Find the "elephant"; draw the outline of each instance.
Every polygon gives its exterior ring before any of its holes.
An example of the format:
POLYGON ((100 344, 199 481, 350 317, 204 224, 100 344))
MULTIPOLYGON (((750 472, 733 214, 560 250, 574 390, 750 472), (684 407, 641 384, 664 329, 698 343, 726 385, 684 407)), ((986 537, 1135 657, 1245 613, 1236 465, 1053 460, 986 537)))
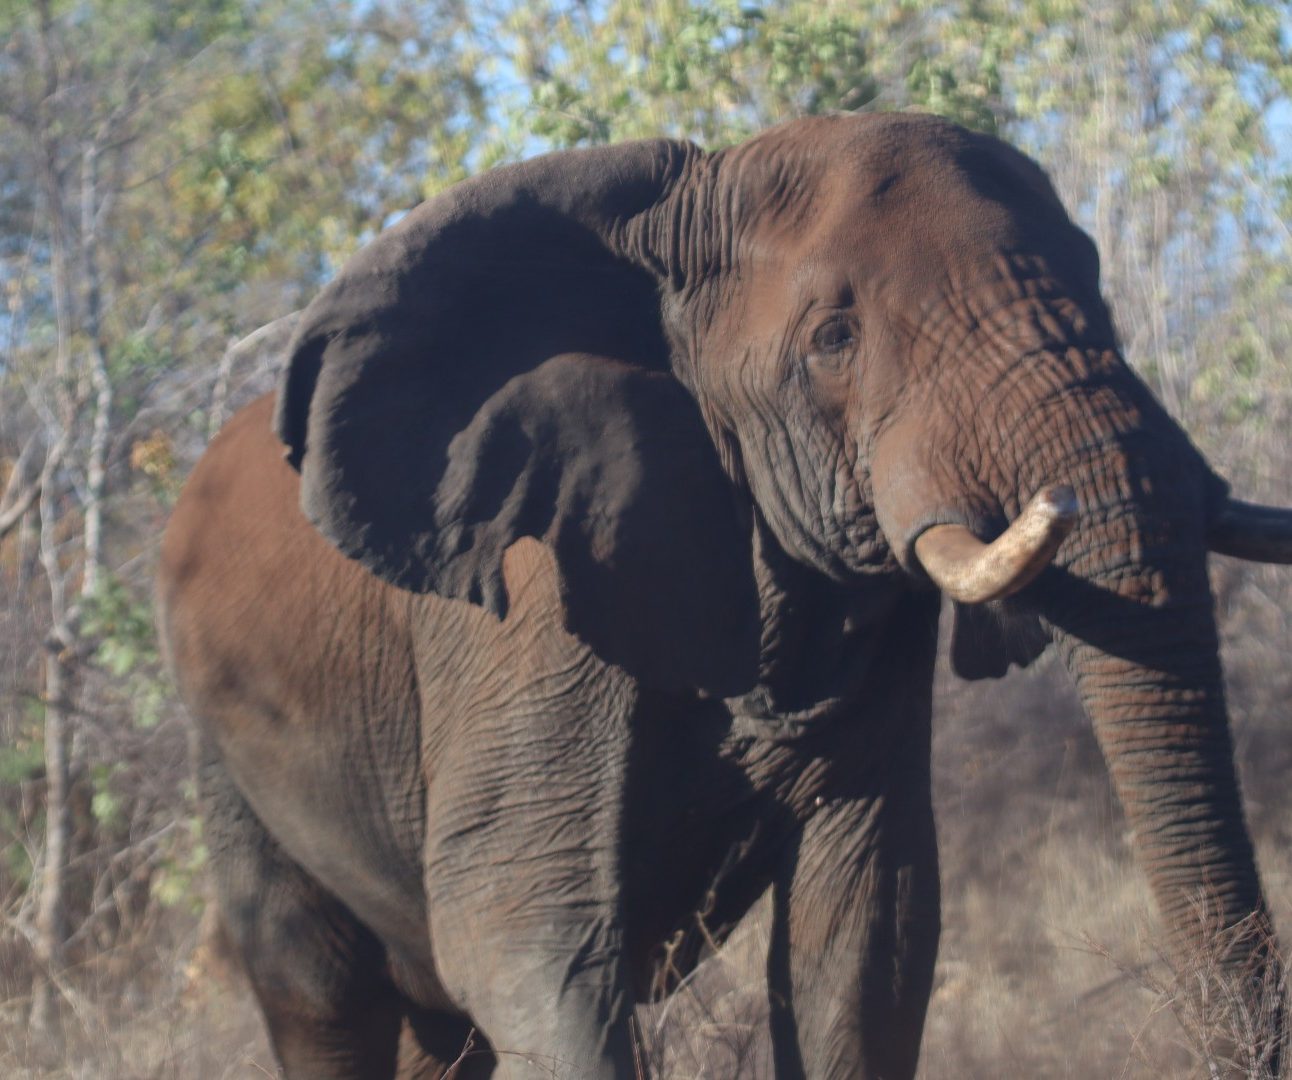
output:
POLYGON ((420 205, 353 256, 299 317, 277 393, 246 407, 218 434, 186 483, 160 545, 159 621, 170 665, 193 722, 197 785, 216 896, 287 1077, 636 1076, 631 1010, 656 982, 663 953, 683 973, 700 955, 701 921, 717 935, 770 893, 766 978, 775 1076, 901 1078, 915 1073, 938 947, 940 895, 930 775, 931 693, 942 596, 952 600, 951 662, 964 678, 994 678, 1054 647, 1073 680, 1103 752, 1170 942, 1196 944, 1200 901, 1221 925, 1250 929, 1225 961, 1242 994, 1267 1005, 1266 1065, 1275 1072, 1279 960, 1234 769, 1207 554, 1292 562, 1292 512, 1239 501, 1124 360, 1100 287, 1099 257, 1038 164, 1004 142, 927 114, 873 113, 798 118, 717 152, 667 138, 556 152, 479 174, 420 205))

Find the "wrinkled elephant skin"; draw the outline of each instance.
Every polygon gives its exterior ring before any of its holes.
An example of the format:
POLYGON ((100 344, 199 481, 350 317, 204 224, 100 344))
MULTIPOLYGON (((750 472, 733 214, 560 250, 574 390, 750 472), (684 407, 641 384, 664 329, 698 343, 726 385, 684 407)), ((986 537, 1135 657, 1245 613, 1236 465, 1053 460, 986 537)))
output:
MULTIPOLYGON (((777 1077, 911 1077, 915 1070, 939 934, 939 889, 930 789, 930 693, 941 589, 957 601, 952 658, 965 677, 997 676, 1055 643, 1102 745, 1168 934, 1182 947, 1197 937, 1200 898, 1221 923, 1269 927, 1233 765, 1207 568, 1208 546, 1280 562, 1292 557, 1287 514, 1238 503, 1122 359, 1099 287, 1098 255, 1033 162, 1004 144, 931 117, 895 114, 801 119, 720 153, 665 139, 553 154, 479 176, 419 207, 357 254, 299 319, 279 393, 242 411, 215 440, 182 494, 163 543, 159 613, 170 660, 194 719, 200 797, 217 896, 289 1078, 442 1076, 475 1030, 475 1048, 453 1075, 633 1077, 632 1003, 653 986, 664 947, 683 972, 699 950, 696 912, 718 933, 771 888, 772 927, 766 974, 777 1077)), ((1233 977, 1251 988, 1277 961, 1257 944, 1232 953, 1233 977)))

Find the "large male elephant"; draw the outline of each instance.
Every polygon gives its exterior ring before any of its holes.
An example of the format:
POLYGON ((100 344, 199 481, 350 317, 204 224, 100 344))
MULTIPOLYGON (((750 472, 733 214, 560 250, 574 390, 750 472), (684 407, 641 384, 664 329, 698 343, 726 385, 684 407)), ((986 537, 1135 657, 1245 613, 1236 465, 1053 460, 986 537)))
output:
MULTIPOLYGON (((510 1075, 633 1076, 630 1014, 664 945, 697 919, 729 926, 770 886, 773 916, 766 973, 777 1076, 905 1078, 914 1074, 939 934, 939 883, 930 790, 930 693, 941 591, 957 601, 952 659, 966 677, 994 676, 1056 644, 1100 740, 1163 918, 1178 944, 1197 937, 1200 901, 1223 923, 1269 928, 1235 775, 1207 572, 1208 549, 1279 562, 1292 558, 1292 518, 1238 502, 1123 361, 1100 291, 1098 257, 1036 164, 1001 142, 932 117, 890 114, 799 119, 716 154, 666 139, 554 154, 484 174, 419 207, 357 254, 300 318, 278 397, 249 406, 219 435, 187 484, 162 545, 161 623, 179 685, 196 721, 200 794, 218 899, 289 1077, 441 1076, 475 1028, 477 1053, 460 1065, 510 1075)), ((1268 935, 1252 932, 1228 961, 1248 996, 1277 962, 1268 935)))

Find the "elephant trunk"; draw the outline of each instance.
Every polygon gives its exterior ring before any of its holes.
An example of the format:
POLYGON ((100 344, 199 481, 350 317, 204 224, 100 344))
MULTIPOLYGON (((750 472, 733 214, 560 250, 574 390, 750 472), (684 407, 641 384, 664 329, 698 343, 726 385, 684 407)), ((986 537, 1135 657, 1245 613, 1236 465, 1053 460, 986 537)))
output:
MULTIPOLYGON (((1275 1076, 1283 1006, 1277 950, 1244 816, 1234 761, 1207 563, 1208 518, 1218 490, 1214 476, 1180 430, 1137 387, 1111 390, 1107 382, 1091 396, 1088 385, 1046 423, 1050 431, 1083 432, 1077 461, 1070 456, 1056 477, 1075 486, 1081 517, 1073 541, 1064 546, 1037 600, 1095 731, 1132 834, 1136 859, 1143 866, 1167 930, 1170 953, 1179 971, 1188 971, 1197 1007, 1204 998, 1238 1007, 1213 1011, 1203 1020, 1218 1076, 1237 1064, 1242 1075, 1275 1076), (1199 992, 1199 979, 1206 970, 1222 980, 1199 992)), ((1028 453, 1038 469, 1060 457, 1042 450, 1028 453)))
MULTIPOLYGON (((881 464, 875 501, 887 534, 914 538, 898 556, 941 583, 951 577, 920 560, 933 548, 946 548, 938 530, 973 530, 986 540, 994 514, 1019 524, 1029 499, 1055 485, 1072 485, 1078 521, 1049 568, 1018 600, 1047 622, 1095 730, 1167 930, 1171 954, 1182 970, 1203 959, 1226 983, 1204 993, 1241 1005, 1240 1016, 1212 1017, 1212 1023, 1241 1025, 1255 1035, 1218 1037, 1212 1051, 1256 1067, 1249 1075, 1274 1075, 1283 1004, 1278 957, 1243 812, 1234 764, 1207 566, 1208 530, 1225 491, 1198 452, 1112 349, 1059 349, 1048 345, 1018 361, 999 355, 1001 393, 977 409, 978 423, 955 429, 962 443, 942 452, 942 460, 975 462, 973 447, 997 447, 997 458, 948 481, 947 471, 908 456, 915 439, 900 443, 881 464)), ((966 546, 954 531, 945 534, 960 547, 966 546)))
POLYGON ((1105 619, 1055 616, 1056 640, 1096 734, 1135 839, 1136 855, 1145 869, 1169 931, 1180 944, 1196 944, 1203 929, 1198 904, 1205 905, 1205 915, 1231 926, 1265 908, 1241 805, 1210 611, 1197 601, 1184 600, 1134 613, 1121 610, 1105 619))
MULTIPOLYGON (((1283 1008, 1280 961, 1243 813, 1233 754, 1204 562, 1190 540, 1192 566, 1179 567, 1166 599, 1137 603, 1134 611, 1117 602, 1099 614, 1057 610, 1051 617, 1057 643, 1091 721, 1131 831, 1136 858, 1145 871, 1167 930, 1168 952, 1193 996, 1189 1035, 1207 1048, 1221 1075, 1275 1076, 1283 1008)), ((1136 591, 1150 578, 1161 588, 1161 572, 1148 558, 1125 579, 1105 579, 1101 586, 1112 591, 1137 577, 1136 591)))

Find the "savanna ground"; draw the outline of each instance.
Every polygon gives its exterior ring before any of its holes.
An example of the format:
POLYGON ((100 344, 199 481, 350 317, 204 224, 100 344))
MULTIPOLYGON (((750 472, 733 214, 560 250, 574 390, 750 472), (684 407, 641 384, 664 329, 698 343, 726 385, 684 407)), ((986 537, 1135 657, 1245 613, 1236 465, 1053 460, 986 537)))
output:
MULTIPOLYGON (((944 926, 919 1075, 926 1080, 1021 1078, 1202 1078, 1208 1074, 1197 1058, 1197 1022, 1176 1017, 1159 931, 1144 880, 1130 860, 1122 819, 1098 751, 1062 669, 1047 654, 1032 669, 996 682, 965 684, 941 667, 934 753, 935 789, 941 850, 944 926)), ((23 971, 0 966, 8 997, 0 1007, 0 1075, 16 1078, 94 1077, 109 1080, 260 1078, 276 1072, 249 992, 236 973, 202 947, 197 916, 167 909, 125 957, 101 957, 92 972, 74 973, 68 1053, 61 1062, 43 1062, 27 1043, 23 971)), ((1292 743, 1287 731, 1292 675, 1287 607, 1273 599, 1290 591, 1277 572, 1218 561, 1213 575, 1224 620, 1235 738, 1250 820, 1267 889, 1283 939, 1292 940, 1292 743)), ((761 988, 746 972, 759 969, 764 928, 757 922, 717 955, 672 1000, 642 1012, 643 1056, 666 1078, 770 1077, 761 988)))

